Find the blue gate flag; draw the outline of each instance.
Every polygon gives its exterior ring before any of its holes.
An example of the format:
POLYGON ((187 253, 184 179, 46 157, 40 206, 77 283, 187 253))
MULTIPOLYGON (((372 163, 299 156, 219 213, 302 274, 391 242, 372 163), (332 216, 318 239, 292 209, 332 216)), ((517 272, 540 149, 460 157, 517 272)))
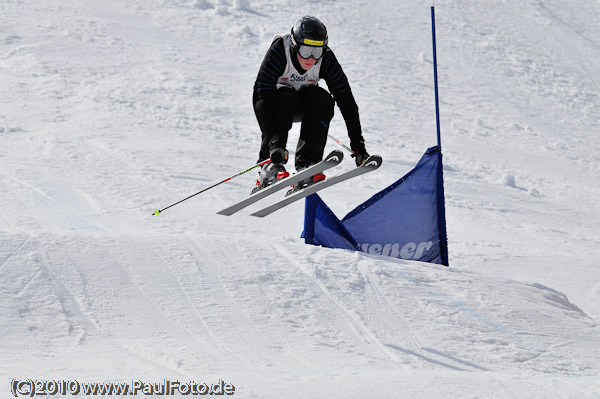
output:
POLYGON ((448 266, 448 255, 443 182, 442 155, 440 147, 436 146, 428 149, 413 170, 394 183, 354 209, 340 221, 316 193, 306 198, 304 231, 302 236, 308 244, 362 251, 367 253, 439 264, 448 266))

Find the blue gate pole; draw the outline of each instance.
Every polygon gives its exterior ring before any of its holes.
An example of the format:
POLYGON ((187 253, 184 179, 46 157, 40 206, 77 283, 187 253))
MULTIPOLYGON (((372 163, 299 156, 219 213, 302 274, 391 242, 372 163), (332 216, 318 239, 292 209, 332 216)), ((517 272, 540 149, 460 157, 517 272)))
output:
POLYGON ((437 136, 438 146, 441 150, 441 135, 440 128, 439 105, 438 85, 437 68, 437 59, 436 44, 435 21, 435 17, 434 8, 432 5, 431 10, 432 32, 433 54, 434 77, 435 97, 436 118, 437 136))

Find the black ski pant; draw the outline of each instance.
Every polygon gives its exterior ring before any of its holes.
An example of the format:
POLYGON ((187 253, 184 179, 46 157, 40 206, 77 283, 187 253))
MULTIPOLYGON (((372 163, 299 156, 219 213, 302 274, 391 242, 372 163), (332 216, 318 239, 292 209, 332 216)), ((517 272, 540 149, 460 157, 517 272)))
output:
POLYGON ((254 96, 254 108, 262 134, 262 139, 259 157, 259 161, 269 158, 270 150, 277 147, 286 148, 289 131, 292 127, 293 122, 301 122, 300 134, 295 155, 295 168, 299 170, 322 160, 326 144, 329 125, 334 113, 334 100, 329 92, 319 86, 314 85, 305 87, 298 91, 292 88, 283 87, 276 90, 274 105, 274 111, 270 121, 260 120, 265 115, 258 108, 262 105, 254 96), (272 129, 267 129, 268 125, 272 129))

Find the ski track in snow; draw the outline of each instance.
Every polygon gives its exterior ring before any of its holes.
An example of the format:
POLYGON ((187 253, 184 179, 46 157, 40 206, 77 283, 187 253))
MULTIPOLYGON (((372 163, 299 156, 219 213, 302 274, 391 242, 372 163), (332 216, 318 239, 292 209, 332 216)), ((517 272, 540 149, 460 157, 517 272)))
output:
MULTIPOLYGON (((358 104, 369 151, 386 159, 376 176, 358 177, 351 187, 342 184, 323 191, 322 197, 339 217, 409 171, 435 139, 429 5, 385 0, 373 2, 309 1, 301 12, 291 2, 255 0, 171 0, 160 2, 81 2, 52 0, 39 3, 26 0, 0 4, 0 86, 3 94, 0 118, 0 308, 0 396, 8 395, 11 378, 42 378, 114 381, 179 379, 214 382, 221 378, 236 385, 236 398, 306 397, 464 397, 595 398, 600 396, 600 310, 599 227, 598 141, 593 138, 600 119, 597 2, 574 7, 555 0, 540 2, 507 0, 486 5, 455 1, 436 5, 444 169, 451 268, 303 245, 301 238, 303 206, 295 204, 260 221, 245 211, 228 218, 214 213, 248 193, 255 175, 249 173, 154 217, 153 212, 254 164, 260 136, 251 105, 251 91, 258 66, 274 34, 286 32, 301 14, 315 14, 328 25, 331 45, 348 75, 358 104)), ((330 133, 345 142, 345 126, 337 110, 330 133)), ((295 124, 287 147, 293 152, 299 132, 295 124)), ((354 166, 344 161, 339 170, 354 166)))

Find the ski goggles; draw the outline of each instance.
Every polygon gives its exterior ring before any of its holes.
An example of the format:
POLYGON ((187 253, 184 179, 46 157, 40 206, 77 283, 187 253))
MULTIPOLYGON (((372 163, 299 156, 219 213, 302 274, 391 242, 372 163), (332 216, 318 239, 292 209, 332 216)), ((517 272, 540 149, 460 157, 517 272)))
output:
POLYGON ((316 60, 319 60, 323 55, 324 51, 324 47, 319 47, 303 45, 299 45, 298 48, 298 53, 303 59, 307 59, 312 58, 316 60))

